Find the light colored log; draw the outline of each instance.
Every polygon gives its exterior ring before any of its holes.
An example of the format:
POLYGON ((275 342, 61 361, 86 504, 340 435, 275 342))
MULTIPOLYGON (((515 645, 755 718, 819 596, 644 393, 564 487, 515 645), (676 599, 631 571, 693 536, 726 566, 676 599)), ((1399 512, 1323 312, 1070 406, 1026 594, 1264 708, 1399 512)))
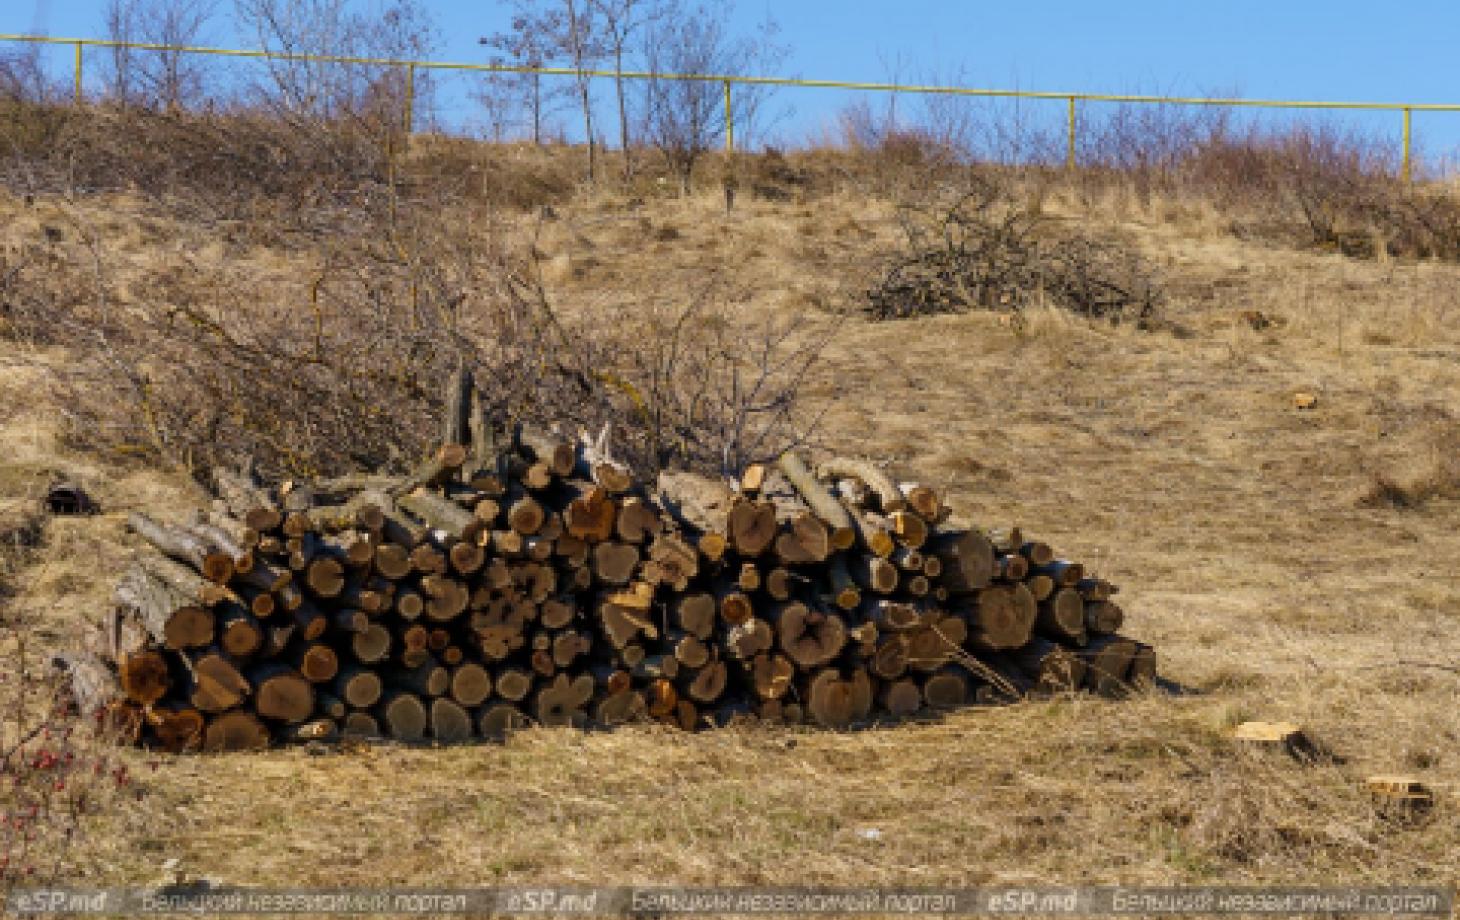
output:
POLYGON ((857 532, 849 512, 827 489, 818 479, 796 451, 788 451, 778 459, 777 466, 805 503, 828 529, 828 538, 832 549, 843 550, 851 548, 856 541, 857 532))

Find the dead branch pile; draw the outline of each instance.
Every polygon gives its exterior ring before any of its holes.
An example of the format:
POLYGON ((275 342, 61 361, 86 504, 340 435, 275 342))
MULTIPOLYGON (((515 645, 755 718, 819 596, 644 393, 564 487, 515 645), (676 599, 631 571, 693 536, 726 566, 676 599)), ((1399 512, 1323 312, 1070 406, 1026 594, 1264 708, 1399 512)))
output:
POLYGON ((129 528, 147 544, 116 589, 116 605, 90 649, 63 659, 81 710, 103 714, 128 737, 168 751, 254 749, 280 742, 358 735, 447 742, 500 737, 523 725, 608 726, 649 718, 692 729, 748 716, 836 728, 963 705, 1088 689, 1111 696, 1155 678, 1153 650, 1118 634, 1123 618, 1113 586, 1013 529, 991 532, 955 524, 936 491, 896 481, 872 463, 834 458, 813 469, 795 452, 771 466, 752 465, 734 484, 679 471, 664 473, 650 490, 611 455, 606 436, 569 438, 528 426, 496 438, 468 373, 452 379, 443 447, 406 478, 362 476, 265 488, 244 473, 217 471, 214 507, 176 524, 133 513, 129 528))
POLYGON ((1056 232, 1030 209, 1011 204, 1004 193, 991 184, 961 196, 950 208, 910 209, 903 214, 904 248, 891 259, 883 275, 867 294, 866 314, 877 321, 981 309, 1015 311, 1043 303, 1084 316, 1118 322, 1143 322, 1152 319, 1162 304, 1162 293, 1148 264, 1126 246, 1077 234, 1056 232))

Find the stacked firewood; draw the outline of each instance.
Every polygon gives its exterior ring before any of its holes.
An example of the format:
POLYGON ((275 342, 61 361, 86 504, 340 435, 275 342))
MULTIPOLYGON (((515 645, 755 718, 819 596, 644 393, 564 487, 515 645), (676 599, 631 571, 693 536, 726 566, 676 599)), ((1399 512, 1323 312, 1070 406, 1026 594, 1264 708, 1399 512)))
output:
POLYGON ((355 735, 448 742, 501 737, 524 725, 607 726, 652 718, 690 729, 746 717, 838 727, 965 705, 1088 689, 1111 696, 1156 678, 1152 649, 1118 634, 1124 618, 1113 587, 1013 529, 988 532, 955 522, 933 488, 896 482, 871 462, 835 458, 814 469, 793 452, 730 483, 675 471, 647 490, 597 440, 522 427, 498 445, 458 379, 444 445, 416 474, 398 479, 365 476, 264 488, 244 473, 219 471, 215 506, 177 524, 133 513, 129 526, 147 545, 116 589, 116 604, 93 649, 62 659, 80 706, 106 716, 125 736, 169 750, 234 750, 355 735))

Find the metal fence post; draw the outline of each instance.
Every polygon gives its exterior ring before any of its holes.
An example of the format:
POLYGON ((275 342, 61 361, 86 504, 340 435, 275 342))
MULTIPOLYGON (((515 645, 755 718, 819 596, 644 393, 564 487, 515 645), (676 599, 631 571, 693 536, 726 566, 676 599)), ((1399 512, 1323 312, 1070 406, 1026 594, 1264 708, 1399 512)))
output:
POLYGON ((79 41, 74 44, 74 102, 78 107, 84 103, 83 66, 83 43, 79 41))
POLYGON ((1074 170, 1076 166, 1076 97, 1070 96, 1067 101, 1067 144, 1066 169, 1074 170))
POLYGON ((734 152, 734 122, 732 104, 732 88, 731 81, 727 80, 724 83, 724 104, 726 124, 726 150, 729 154, 734 152))
POLYGON ((404 97, 404 106, 403 125, 404 133, 409 137, 413 132, 414 123, 415 77, 416 66, 413 62, 406 66, 404 97))
POLYGON ((1411 153, 1412 143, 1412 132, 1411 128, 1412 110, 1406 107, 1403 111, 1402 161, 1401 170, 1403 180, 1407 185, 1412 183, 1412 157, 1411 153))

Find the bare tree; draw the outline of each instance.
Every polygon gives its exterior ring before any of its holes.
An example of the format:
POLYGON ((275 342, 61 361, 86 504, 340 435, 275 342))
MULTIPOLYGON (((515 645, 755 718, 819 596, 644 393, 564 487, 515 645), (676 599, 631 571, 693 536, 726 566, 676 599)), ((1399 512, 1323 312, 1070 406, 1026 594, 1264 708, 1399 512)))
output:
MULTIPOLYGON (((519 0, 517 11, 512 18, 509 30, 480 39, 478 43, 497 49, 514 66, 525 68, 543 68, 557 63, 561 48, 553 38, 561 29, 557 10, 537 10, 528 2, 519 0)), ((543 74, 528 72, 520 75, 517 81, 530 119, 532 143, 539 145, 543 143, 549 117, 561 98, 561 88, 546 82, 543 74)))
POLYGON ((653 22, 661 7, 655 0, 589 0, 599 17, 606 54, 612 58, 613 63, 620 146, 623 153, 625 178, 633 175, 632 149, 626 87, 623 74, 625 61, 632 39, 640 29, 653 22))
MULTIPOLYGON (((354 12, 347 0, 235 0, 235 11, 241 30, 256 35, 259 46, 282 56, 268 59, 270 81, 262 96, 288 117, 317 122, 386 109, 398 114, 404 91, 402 74, 394 69, 383 75, 377 67, 304 59, 311 56, 370 57, 401 60, 427 58, 434 47, 434 30, 428 9, 416 0, 389 0, 370 15, 354 12)), ((425 97, 427 89, 424 82, 417 87, 418 96, 425 97)))
MULTIPOLYGON (((728 4, 685 6, 677 4, 667 7, 644 36, 645 60, 653 74, 692 74, 735 75, 771 72, 785 58, 786 50, 775 42, 777 27, 772 20, 765 21, 753 35, 737 37, 729 32, 729 20, 734 8, 728 4)), ((689 191, 695 163, 725 137, 724 87, 714 81, 651 78, 646 82, 644 124, 647 135, 680 179, 683 191, 689 191)), ((743 144, 748 143, 756 130, 770 87, 735 85, 731 98, 731 115, 743 144)))
POLYGON ((106 79, 111 97, 123 105, 144 104, 169 109, 182 109, 203 95, 205 67, 201 61, 181 50, 183 46, 196 45, 216 11, 216 0, 108 0, 104 15, 107 37, 113 41, 142 43, 165 46, 162 50, 139 50, 123 46, 112 46, 106 79))
POLYGON ((52 89, 41 64, 40 45, 22 45, 0 52, 0 100, 11 102, 43 101, 52 95, 52 89))
POLYGON ((586 0, 562 0, 564 14, 560 19, 563 27, 558 40, 575 71, 575 82, 584 123, 584 130, 588 153, 588 178, 591 183, 596 179, 595 135, 593 125, 590 77, 587 73, 601 58, 603 54, 594 7, 586 0))
MULTIPOLYGON (((589 0, 513 0, 514 13, 509 30, 482 41, 506 53, 521 67, 543 67, 556 60, 573 70, 573 90, 583 122, 583 132, 588 151, 588 177, 591 182, 596 178, 595 136, 590 72, 601 61, 605 53, 597 7, 589 0)), ((525 74, 530 92, 529 107, 533 113, 534 141, 541 143, 545 98, 541 74, 525 74)))

